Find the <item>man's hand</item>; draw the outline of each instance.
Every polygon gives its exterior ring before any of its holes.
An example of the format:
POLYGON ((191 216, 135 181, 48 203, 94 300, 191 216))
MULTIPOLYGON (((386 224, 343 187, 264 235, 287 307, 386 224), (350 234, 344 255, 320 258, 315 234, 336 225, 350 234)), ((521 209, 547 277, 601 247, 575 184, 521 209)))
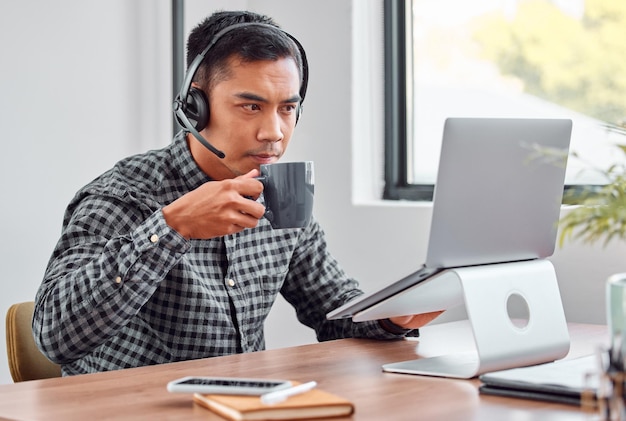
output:
POLYGON ((393 317, 389 318, 391 322, 400 327, 407 329, 418 329, 424 326, 429 323, 444 312, 442 311, 437 311, 435 312, 425 313, 413 315, 393 317))
POLYGON ((231 179, 207 182, 198 188, 182 196, 162 209, 166 223, 186 238, 207 239, 235 233, 247 228, 255 228, 265 212, 264 206, 255 201, 263 190, 263 184, 254 178, 260 174, 256 169, 244 175, 231 179))

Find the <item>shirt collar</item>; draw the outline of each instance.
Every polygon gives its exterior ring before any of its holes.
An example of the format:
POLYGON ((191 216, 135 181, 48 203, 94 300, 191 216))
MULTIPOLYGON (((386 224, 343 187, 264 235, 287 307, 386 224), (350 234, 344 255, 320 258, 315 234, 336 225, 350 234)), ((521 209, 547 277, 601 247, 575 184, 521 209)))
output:
POLYGON ((185 131, 178 132, 174 138, 172 148, 172 156, 176 165, 189 190, 193 190, 199 187, 208 181, 212 181, 212 179, 203 172, 194 160, 187 142, 185 131))

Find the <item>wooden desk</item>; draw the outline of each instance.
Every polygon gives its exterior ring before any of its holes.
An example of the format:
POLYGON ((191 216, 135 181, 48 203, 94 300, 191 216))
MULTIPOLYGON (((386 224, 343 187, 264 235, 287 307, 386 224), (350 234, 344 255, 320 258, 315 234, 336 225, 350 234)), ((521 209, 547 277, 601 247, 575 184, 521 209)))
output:
MULTIPOLYGON (((166 382, 187 375, 212 375, 283 378, 300 381, 317 380, 320 388, 351 399, 357 408, 353 420, 504 420, 508 419, 541 420, 586 420, 590 416, 576 407, 526 400, 479 395, 477 388, 480 383, 477 379, 459 380, 432 377, 385 373, 380 368, 384 363, 415 359, 428 354, 467 346, 467 325, 463 321, 425 327, 419 341, 380 341, 349 339, 268 351, 70 377, 27 382, 0 386, 0 418, 27 420, 95 420, 105 419, 160 420, 223 420, 211 412, 192 403, 191 395, 168 393, 166 389, 166 382)), ((570 324, 572 347, 568 358, 592 353, 598 345, 606 343, 606 326, 570 324)))

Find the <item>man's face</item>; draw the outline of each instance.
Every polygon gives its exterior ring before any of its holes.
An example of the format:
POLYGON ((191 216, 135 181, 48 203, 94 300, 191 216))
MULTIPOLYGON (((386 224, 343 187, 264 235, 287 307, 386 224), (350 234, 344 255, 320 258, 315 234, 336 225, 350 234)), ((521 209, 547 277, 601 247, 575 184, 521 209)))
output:
POLYGON ((300 80, 297 66, 292 58, 284 58, 274 61, 242 62, 238 57, 229 59, 230 77, 216 84, 209 94, 210 119, 208 125, 201 133, 209 142, 227 155, 221 160, 191 137, 192 151, 197 162, 208 175, 217 180, 244 174, 261 165, 275 162, 284 154, 293 132, 296 122, 296 109, 300 100, 299 92, 300 80))

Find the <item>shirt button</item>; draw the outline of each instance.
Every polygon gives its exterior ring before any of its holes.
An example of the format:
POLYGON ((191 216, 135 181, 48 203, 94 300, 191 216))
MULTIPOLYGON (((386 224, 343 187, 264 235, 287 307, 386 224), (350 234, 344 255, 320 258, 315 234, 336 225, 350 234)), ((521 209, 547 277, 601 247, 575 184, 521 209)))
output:
POLYGON ((231 287, 235 286, 235 281, 232 279, 228 279, 227 282, 227 284, 231 287))
POLYGON ((122 278, 119 276, 118 275, 115 279, 115 283, 120 284, 122 282, 122 278))
POLYGON ((157 234, 152 234, 154 235, 151 235, 150 240, 153 244, 154 243, 158 242, 159 238, 157 234))

